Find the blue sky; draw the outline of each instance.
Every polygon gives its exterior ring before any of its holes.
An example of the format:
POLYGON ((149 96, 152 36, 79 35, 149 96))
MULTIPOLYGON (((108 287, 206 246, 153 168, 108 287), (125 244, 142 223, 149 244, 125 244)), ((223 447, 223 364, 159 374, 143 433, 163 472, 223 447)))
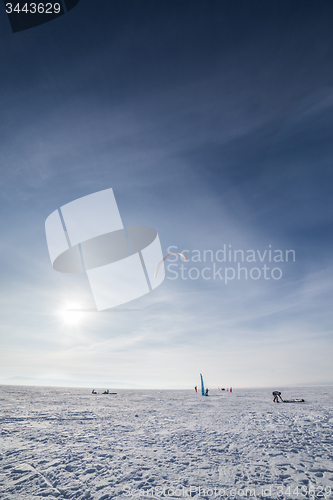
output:
MULTIPOLYGON (((106 1, 81 0, 70 13, 44 25, 12 35, 4 10, 0 13, 1 101, 0 136, 1 172, 0 226, 1 316, 1 354, 0 383, 151 388, 194 388, 202 371, 208 386, 268 387, 279 388, 287 385, 332 384, 332 227, 333 37, 332 28, 333 6, 331 2, 204 1, 106 1), (57 208, 79 197, 112 187, 125 225, 150 225, 158 230, 164 254, 170 245, 190 252, 228 248, 246 250, 294 249, 296 261, 276 263, 283 273, 281 279, 204 280, 201 273, 207 263, 187 261, 183 267, 199 269, 200 279, 172 280, 170 271, 161 287, 117 311, 101 313, 63 313, 68 306, 94 307, 86 276, 59 274, 51 268, 45 239, 44 220, 57 208)), ((214 264, 225 269, 226 263, 209 262, 210 274, 214 264)), ((248 270, 263 263, 247 263, 248 270)))

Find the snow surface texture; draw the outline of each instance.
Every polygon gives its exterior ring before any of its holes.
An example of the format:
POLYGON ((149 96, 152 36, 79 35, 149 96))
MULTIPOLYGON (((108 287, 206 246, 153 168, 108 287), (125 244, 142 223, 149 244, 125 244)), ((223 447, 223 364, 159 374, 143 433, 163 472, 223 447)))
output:
POLYGON ((102 389, 96 389, 99 395, 92 395, 90 390, 81 389, 0 386, 1 411, 1 500, 23 499, 64 498, 107 500, 113 498, 137 498, 144 494, 149 498, 239 498, 250 497, 254 489, 256 498, 333 498, 329 493, 333 485, 333 440, 332 436, 333 410, 333 387, 284 389, 281 396, 287 399, 304 398, 306 403, 292 404, 273 404, 271 390, 235 390, 232 394, 212 390, 208 398, 190 391, 141 391, 119 390, 117 395, 101 395, 102 389))

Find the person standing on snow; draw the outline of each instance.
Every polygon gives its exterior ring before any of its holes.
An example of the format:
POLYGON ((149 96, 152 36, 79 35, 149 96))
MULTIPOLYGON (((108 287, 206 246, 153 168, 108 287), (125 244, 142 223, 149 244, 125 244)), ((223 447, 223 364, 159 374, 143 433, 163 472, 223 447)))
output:
POLYGON ((281 392, 277 391, 273 391, 272 394, 274 397, 273 402, 274 402, 278 403, 279 401, 279 397, 282 402, 283 402, 283 400, 281 396, 281 392))

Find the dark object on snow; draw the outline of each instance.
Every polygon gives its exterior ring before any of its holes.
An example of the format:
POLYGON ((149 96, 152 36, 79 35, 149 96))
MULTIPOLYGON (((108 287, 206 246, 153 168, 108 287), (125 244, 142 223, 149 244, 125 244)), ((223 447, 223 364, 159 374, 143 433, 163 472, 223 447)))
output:
POLYGON ((207 387, 205 391, 205 396, 208 396, 209 389, 207 387))
POLYGON ((292 400, 283 400, 284 403, 296 403, 305 402, 305 400, 303 399, 294 399, 292 400))

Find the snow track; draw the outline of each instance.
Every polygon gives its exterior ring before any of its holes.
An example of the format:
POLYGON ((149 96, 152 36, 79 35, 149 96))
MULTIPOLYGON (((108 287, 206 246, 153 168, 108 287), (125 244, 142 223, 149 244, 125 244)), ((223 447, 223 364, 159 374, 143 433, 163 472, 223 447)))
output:
MULTIPOLYGON (((117 395, 90 395, 91 390, 3 386, 0 391, 1 409, 1 466, 2 500, 24 500, 50 498, 108 500, 112 498, 129 498, 131 493, 137 497, 145 492, 149 498, 160 498, 164 495, 156 492, 157 487, 165 488, 164 498, 178 498, 192 486, 192 498, 213 498, 207 488, 225 489, 218 498, 226 498, 231 489, 255 488, 256 498, 277 498, 278 487, 288 492, 278 498, 306 498, 292 491, 295 487, 312 488, 317 492, 326 487, 326 493, 333 487, 333 388, 289 389, 282 391, 284 397, 304 397, 306 403, 291 405, 273 404, 270 390, 236 390, 231 394, 209 391, 212 395, 207 398, 190 391, 141 391, 119 390, 117 395), (271 496, 263 492, 263 488, 273 487, 271 496), (178 493, 171 491, 178 486, 178 493)), ((237 493, 234 498, 243 497, 237 493)))

